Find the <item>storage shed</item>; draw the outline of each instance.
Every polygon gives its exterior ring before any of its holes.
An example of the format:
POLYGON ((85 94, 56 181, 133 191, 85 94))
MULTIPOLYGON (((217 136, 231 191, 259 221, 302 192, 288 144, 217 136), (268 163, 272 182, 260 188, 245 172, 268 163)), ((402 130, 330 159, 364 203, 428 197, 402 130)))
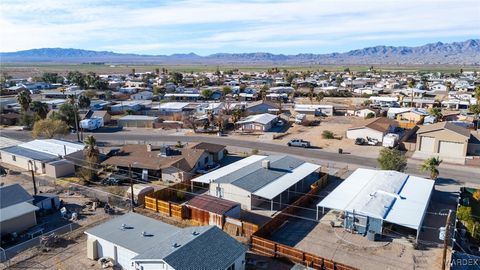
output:
POLYGON ((45 173, 47 176, 56 178, 71 175, 75 173, 75 167, 73 163, 67 160, 62 159, 62 160, 53 161, 45 164, 45 173))
POLYGON ((239 203, 212 196, 205 194, 194 197, 186 205, 189 210, 191 219, 197 221, 203 225, 214 225, 222 229, 225 222, 226 216, 236 218, 240 218, 241 210, 241 204, 239 203))
POLYGON ((60 207, 60 200, 58 195, 57 194, 47 193, 41 193, 32 197, 35 199, 33 200, 33 204, 42 210, 50 211, 53 210, 58 210, 60 207))

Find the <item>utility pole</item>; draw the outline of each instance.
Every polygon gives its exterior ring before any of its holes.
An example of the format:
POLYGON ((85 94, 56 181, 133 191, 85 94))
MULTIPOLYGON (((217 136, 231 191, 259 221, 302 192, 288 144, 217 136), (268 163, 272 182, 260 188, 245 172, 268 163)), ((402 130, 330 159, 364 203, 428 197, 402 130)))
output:
POLYGON ((133 184, 132 173, 131 168, 131 164, 129 164, 129 175, 130 181, 131 197, 131 211, 134 212, 134 201, 133 184))
POLYGON ((448 240, 450 236, 449 234, 450 230, 451 211, 450 209, 447 216, 447 218, 445 230, 444 245, 443 249, 442 262, 442 270, 445 270, 446 266, 446 258, 447 252, 448 240))
POLYGON ((29 162, 31 166, 30 168, 31 174, 33 185, 34 191, 34 195, 37 195, 37 188, 35 179, 34 170, 34 164, 31 159, 30 161, 29 159, 29 162))

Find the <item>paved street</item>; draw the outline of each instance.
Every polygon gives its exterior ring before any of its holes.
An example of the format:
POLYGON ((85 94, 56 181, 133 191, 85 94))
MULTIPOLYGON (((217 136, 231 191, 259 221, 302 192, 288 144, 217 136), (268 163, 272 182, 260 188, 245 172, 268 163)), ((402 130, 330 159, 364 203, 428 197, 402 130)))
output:
MULTIPOLYGON (((295 155, 318 163, 323 165, 332 164, 336 167, 343 167, 348 165, 349 169, 359 167, 372 168, 377 166, 376 159, 358 156, 350 154, 340 154, 319 149, 311 149, 295 148, 259 140, 255 141, 237 139, 228 137, 224 137, 199 135, 190 136, 170 134, 148 133, 139 132, 132 130, 125 130, 125 131, 110 133, 85 133, 84 136, 91 134, 95 136, 99 142, 122 143, 144 143, 175 142, 179 141, 186 142, 195 142, 199 141, 211 143, 218 143, 233 147, 249 149, 257 149, 263 152, 295 155)), ((480 168, 469 167, 457 165, 443 164, 439 168, 441 177, 450 181, 452 180, 467 183, 465 182, 480 184, 480 168)), ((10 130, 1 130, 1 136, 24 141, 31 139, 30 132, 10 130)), ((425 176, 427 175, 418 169, 420 162, 416 160, 409 160, 406 173, 425 176)), ((70 134, 65 138, 69 140, 76 140, 76 134, 70 134)))

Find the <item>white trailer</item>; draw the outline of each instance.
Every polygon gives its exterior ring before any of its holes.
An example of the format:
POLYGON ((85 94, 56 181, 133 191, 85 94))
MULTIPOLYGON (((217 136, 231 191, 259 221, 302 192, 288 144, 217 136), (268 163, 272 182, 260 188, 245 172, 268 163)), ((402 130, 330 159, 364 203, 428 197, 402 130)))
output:
POLYGON ((91 117, 91 118, 80 121, 80 128, 88 130, 94 130, 104 126, 104 122, 102 117, 91 117))
POLYGON ((382 146, 385 147, 391 148, 395 147, 399 139, 399 135, 394 133, 388 133, 390 134, 386 134, 383 139, 382 146))

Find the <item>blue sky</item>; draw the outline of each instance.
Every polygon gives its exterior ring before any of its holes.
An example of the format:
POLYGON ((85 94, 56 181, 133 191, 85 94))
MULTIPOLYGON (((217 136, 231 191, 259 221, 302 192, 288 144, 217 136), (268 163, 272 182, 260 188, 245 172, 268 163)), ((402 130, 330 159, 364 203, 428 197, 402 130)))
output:
POLYGON ((362 0, 330 0, 234 1, 207 0, 189 1, 165 1, 143 0, 132 1, 112 0, 0 0, 0 52, 50 47, 75 48, 129 53, 152 54, 194 53, 205 55, 220 52, 238 53, 245 52, 265 52, 289 54, 342 52, 375 45, 414 46, 437 41, 448 42, 480 37, 480 1, 476 0, 362 0))

